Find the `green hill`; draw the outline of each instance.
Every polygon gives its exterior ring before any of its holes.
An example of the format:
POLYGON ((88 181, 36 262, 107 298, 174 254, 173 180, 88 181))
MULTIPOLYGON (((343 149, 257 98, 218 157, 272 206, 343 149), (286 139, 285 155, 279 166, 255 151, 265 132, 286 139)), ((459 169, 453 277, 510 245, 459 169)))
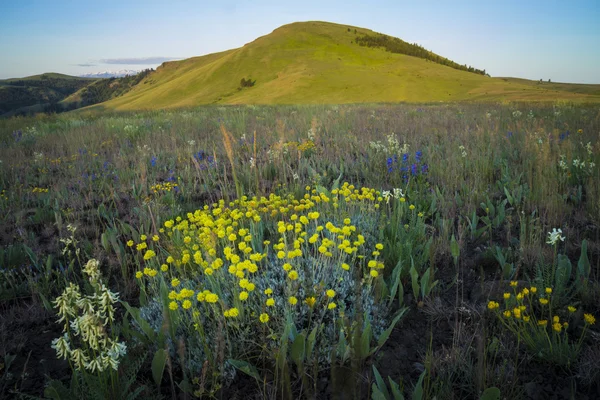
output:
POLYGON ((42 109, 43 107, 56 104, 84 87, 95 81, 95 79, 76 77, 62 74, 52 73, 46 73, 44 74, 20 78, 0 80, 0 116, 12 115, 21 111, 36 109, 42 109))
POLYGON ((600 102, 600 85, 549 84, 519 79, 493 78, 481 74, 485 71, 463 66, 416 46, 361 28, 324 22, 303 22, 286 25, 237 49, 163 64, 125 95, 90 108, 124 110, 170 108, 218 103, 231 104, 349 103, 374 102, 500 101, 548 101, 563 100, 583 102, 600 102), (404 54, 400 52, 420 54, 415 48, 420 48, 425 58, 404 54), (254 86, 242 87, 241 79, 255 82, 254 86), (382 47, 376 47, 378 42, 383 42, 382 47))

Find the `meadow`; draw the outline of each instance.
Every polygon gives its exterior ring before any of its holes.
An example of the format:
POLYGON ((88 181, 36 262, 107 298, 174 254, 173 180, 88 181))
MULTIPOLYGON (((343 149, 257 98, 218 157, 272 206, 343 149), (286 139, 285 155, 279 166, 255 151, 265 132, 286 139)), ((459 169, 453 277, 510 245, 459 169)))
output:
POLYGON ((527 399, 600 398, 600 217, 600 108, 596 105, 563 103, 459 104, 308 106, 207 106, 193 109, 93 114, 84 112, 0 119, 0 398, 102 399, 219 398, 527 399))

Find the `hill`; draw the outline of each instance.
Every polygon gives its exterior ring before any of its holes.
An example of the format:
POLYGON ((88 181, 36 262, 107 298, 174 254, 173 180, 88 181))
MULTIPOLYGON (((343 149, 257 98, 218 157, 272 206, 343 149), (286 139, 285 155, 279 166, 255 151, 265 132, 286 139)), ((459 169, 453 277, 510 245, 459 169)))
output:
POLYGON ((36 109, 55 104, 84 87, 95 81, 95 79, 84 78, 61 74, 53 73, 47 73, 28 77, 0 80, 0 116, 14 114, 24 110, 36 109))
POLYGON ((414 45, 362 28, 323 22, 302 22, 282 26, 271 33, 239 48, 184 60, 164 63, 125 95, 95 106, 91 109, 108 109, 125 110, 170 108, 219 103, 228 104, 350 103, 377 102, 498 101, 549 101, 562 100, 582 102, 600 102, 600 85, 551 84, 519 79, 494 78, 484 75, 485 70, 464 66, 414 45))
POLYGON ((122 95, 126 93, 134 87, 150 73, 154 70, 146 69, 135 74, 96 80, 77 91, 61 101, 61 105, 65 108, 78 108, 106 101, 122 95))

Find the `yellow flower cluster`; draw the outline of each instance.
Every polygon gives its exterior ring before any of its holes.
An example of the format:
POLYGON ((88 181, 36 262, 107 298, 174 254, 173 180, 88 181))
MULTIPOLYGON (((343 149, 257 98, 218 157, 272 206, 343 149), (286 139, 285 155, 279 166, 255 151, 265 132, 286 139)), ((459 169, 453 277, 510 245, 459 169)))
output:
POLYGON ((311 140, 307 140, 307 141, 300 143, 297 148, 298 148, 299 151, 304 152, 309 150, 315 147, 315 143, 311 140))
MULTIPOLYGON (((567 330, 569 326, 568 320, 578 309, 570 304, 565 310, 553 310, 550 305, 550 297, 553 292, 551 286, 539 291, 544 297, 535 298, 538 288, 534 286, 526 287, 519 291, 517 289, 518 283, 514 281, 510 285, 513 289, 513 293, 507 292, 503 294, 504 304, 504 309, 500 311, 500 304, 492 300, 488 302, 487 308, 497 314, 502 324, 521 338, 534 351, 539 353, 540 348, 552 349, 557 348, 556 344, 569 342, 567 330), (560 313, 567 317, 567 321, 561 321, 560 313), (549 335, 547 330, 549 326, 554 334, 549 335)), ((585 313, 584 320, 586 326, 595 323, 595 316, 585 313)), ((578 344, 585 333, 585 326, 578 344)))
MULTIPOLYGON (((367 283, 378 276, 384 265, 379 258, 383 245, 378 243, 368 260, 364 254, 365 239, 349 217, 340 218, 341 224, 323 220, 322 215, 352 215, 351 211, 371 209, 379 205, 379 191, 367 188, 357 188, 345 182, 341 187, 326 194, 309 187, 300 200, 292 196, 246 197, 227 203, 224 199, 183 216, 164 222, 160 237, 154 236, 150 242, 145 234, 140 236, 140 243, 136 245, 133 240, 127 241, 127 246, 136 248, 147 266, 136 274, 137 278, 154 277, 161 271, 174 289, 191 280, 214 291, 183 289, 179 292, 170 291, 170 310, 193 309, 195 296, 198 308, 203 303, 213 304, 210 309, 228 318, 235 318, 245 314, 244 308, 260 305, 273 308, 277 303, 271 288, 264 290, 265 299, 255 302, 257 277, 273 266, 264 260, 271 254, 281 261, 287 278, 282 284, 283 301, 290 306, 307 305, 311 310, 318 304, 329 310, 335 310, 338 305, 332 301, 337 294, 333 288, 327 287, 321 289, 305 288, 309 294, 301 300, 297 296, 298 287, 304 285, 304 274, 313 274, 321 268, 340 268, 343 274, 354 268, 364 268, 367 283), (275 228, 270 232, 274 242, 264 239, 265 229, 271 226, 275 228), (168 255, 163 264, 157 253, 168 255), (311 260, 310 267, 305 266, 307 258, 311 260), (161 252, 153 250, 160 244, 161 252)), ((249 315, 260 315, 260 322, 265 323, 270 320, 264 309, 250 309, 249 315)))
POLYGON ((150 190, 155 194, 170 192, 179 186, 175 183, 169 182, 165 182, 163 183, 158 183, 152 186, 151 186, 150 190))
POLYGON ((48 193, 49 189, 47 188, 35 187, 32 189, 32 193, 48 193))

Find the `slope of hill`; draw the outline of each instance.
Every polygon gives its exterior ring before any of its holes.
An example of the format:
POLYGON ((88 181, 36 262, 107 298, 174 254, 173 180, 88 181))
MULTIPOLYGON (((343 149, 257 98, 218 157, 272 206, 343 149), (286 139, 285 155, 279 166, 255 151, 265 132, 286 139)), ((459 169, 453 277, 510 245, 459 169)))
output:
POLYGON ((95 81, 95 79, 84 78, 54 73, 47 73, 28 77, 0 80, 0 116, 4 115, 17 113, 21 110, 28 109, 34 106, 43 106, 57 103, 73 93, 95 81))
POLYGON ((591 102, 600 101, 598 93, 600 85, 548 85, 528 80, 492 78, 481 74, 482 70, 464 71, 457 68, 458 64, 429 52, 429 58, 444 60, 453 67, 426 59, 389 51, 383 47, 371 47, 356 43, 366 36, 377 38, 379 34, 367 29, 324 22, 303 22, 286 25, 237 49, 163 64, 125 95, 93 107, 98 110, 105 109, 129 110, 183 107, 214 103, 235 104, 345 103, 380 102, 493 101, 517 101, 524 100, 547 101, 562 100, 591 102), (241 79, 254 81, 254 86, 242 87, 241 79))
POLYGON ((106 101, 125 94, 146 77, 150 73, 154 70, 146 69, 135 74, 118 77, 112 77, 104 79, 98 79, 62 100, 60 104, 66 108, 78 108, 106 101))

